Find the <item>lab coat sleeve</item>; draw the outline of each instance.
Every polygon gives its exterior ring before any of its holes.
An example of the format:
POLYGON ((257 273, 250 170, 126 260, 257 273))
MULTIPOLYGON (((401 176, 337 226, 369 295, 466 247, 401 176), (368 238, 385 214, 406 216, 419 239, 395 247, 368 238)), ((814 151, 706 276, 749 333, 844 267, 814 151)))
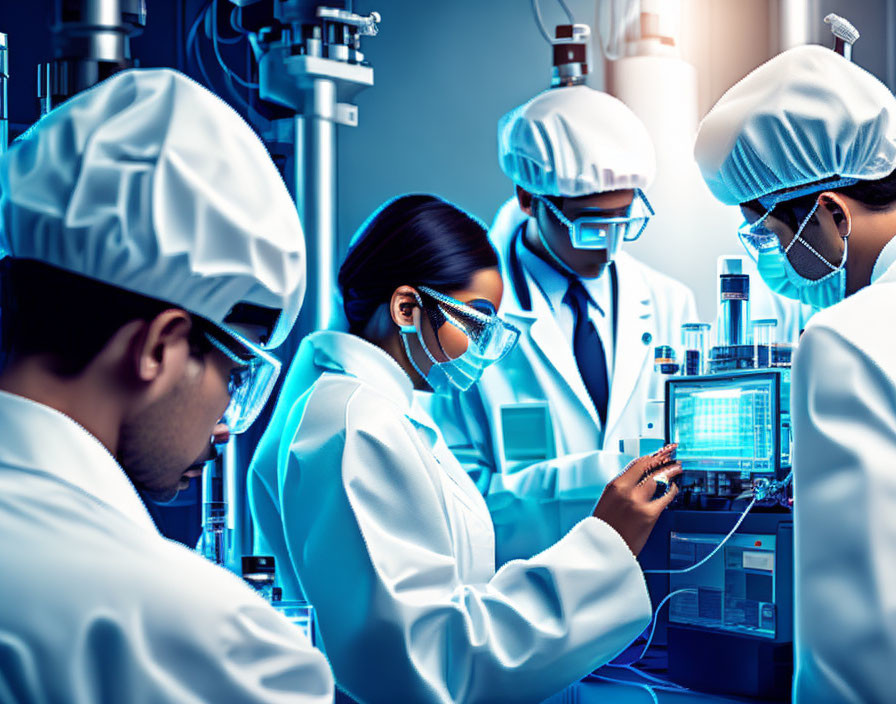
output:
POLYGON ((343 432, 323 432, 324 419, 333 413, 333 393, 329 390, 323 415, 316 414, 312 397, 288 456, 284 489, 302 493, 306 516, 285 521, 291 554, 300 556, 298 567, 303 587, 317 611, 322 640, 340 686, 366 702, 466 701, 538 701, 575 681, 614 656, 639 634, 649 620, 650 605, 640 568, 618 533, 595 517, 582 521, 559 543, 531 559, 507 564, 486 583, 465 583, 459 576, 458 561, 470 555, 456 555, 456 530, 471 530, 468 541, 492 541, 486 512, 465 502, 469 519, 453 526, 446 517, 446 501, 465 503, 463 491, 454 492, 430 453, 405 417, 362 389, 347 401, 343 432))
POLYGON ((893 678, 896 659, 896 603, 893 596, 896 579, 896 396, 893 379, 866 353, 830 327, 810 325, 801 341, 793 371, 792 404, 794 430, 795 550, 796 566, 796 674, 794 696, 796 702, 884 702, 893 700, 893 678))
POLYGON ((506 473, 502 474, 495 460, 488 418, 477 386, 464 393, 434 394, 419 397, 439 427, 447 445, 485 498, 494 523, 496 542, 496 564, 501 565, 513 559, 528 558, 556 543, 579 521, 590 515, 606 484, 618 475, 633 458, 619 453, 599 451, 568 455, 534 463, 521 462, 509 463, 506 473))

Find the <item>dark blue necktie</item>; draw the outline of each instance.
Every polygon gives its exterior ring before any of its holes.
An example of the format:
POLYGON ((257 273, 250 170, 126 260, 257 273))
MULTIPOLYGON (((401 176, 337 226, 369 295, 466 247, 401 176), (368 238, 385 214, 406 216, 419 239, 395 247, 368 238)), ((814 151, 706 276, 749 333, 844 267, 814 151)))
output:
POLYGON ((572 278, 563 302, 571 308, 574 314, 573 349, 579 371, 601 421, 602 428, 606 428, 606 423, 609 389, 605 349, 598 333, 588 314, 588 305, 589 297, 580 280, 572 278))

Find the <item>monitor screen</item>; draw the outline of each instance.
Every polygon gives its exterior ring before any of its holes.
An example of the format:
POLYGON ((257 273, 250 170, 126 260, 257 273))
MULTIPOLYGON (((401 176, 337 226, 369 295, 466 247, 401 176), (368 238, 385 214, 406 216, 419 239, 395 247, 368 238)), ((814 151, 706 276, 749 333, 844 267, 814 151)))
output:
POLYGON ((759 374, 696 378, 692 381, 685 378, 676 379, 670 385, 668 402, 670 441, 678 444, 677 457, 685 470, 763 473, 772 473, 776 471, 777 389, 775 375, 759 374))

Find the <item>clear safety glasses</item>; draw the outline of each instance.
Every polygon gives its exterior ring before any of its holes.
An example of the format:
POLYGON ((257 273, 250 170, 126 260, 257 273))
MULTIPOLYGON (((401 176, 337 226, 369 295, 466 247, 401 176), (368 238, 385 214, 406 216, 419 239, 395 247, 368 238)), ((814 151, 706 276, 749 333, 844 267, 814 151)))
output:
POLYGON ((206 331, 205 335, 211 344, 237 365, 230 372, 228 379, 228 392, 230 396, 230 401, 221 421, 227 424, 232 435, 242 433, 250 427, 265 405, 273 390, 281 368, 281 362, 271 354, 233 330, 221 327, 216 329, 214 333, 206 331))
POLYGON ((573 247, 580 249, 605 249, 614 255, 622 242, 637 240, 645 229, 650 218, 654 215, 654 211, 644 193, 639 189, 635 189, 635 195, 624 215, 608 217, 605 210, 597 209, 586 209, 580 212, 571 220, 549 199, 545 197, 538 197, 561 223, 569 229, 573 247))
POLYGON ((434 329, 437 330, 447 321, 462 331, 471 343, 467 353, 473 354, 484 362, 493 363, 503 358, 515 345, 520 333, 517 328, 503 321, 498 315, 494 307, 489 301, 478 299, 466 304, 425 286, 418 286, 417 289, 435 302, 435 306, 424 306, 434 329))

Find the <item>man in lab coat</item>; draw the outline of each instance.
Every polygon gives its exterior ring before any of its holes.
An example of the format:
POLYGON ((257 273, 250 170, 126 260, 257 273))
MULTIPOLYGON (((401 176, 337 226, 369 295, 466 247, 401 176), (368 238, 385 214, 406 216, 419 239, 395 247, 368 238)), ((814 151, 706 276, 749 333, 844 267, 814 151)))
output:
POLYGON ((623 251, 624 241, 638 238, 653 212, 644 193, 655 174, 654 148, 644 125, 622 101, 584 86, 552 88, 505 115, 498 124, 500 166, 516 187, 515 196, 500 209, 489 235, 501 254, 506 293, 500 314, 521 330, 520 343, 504 360, 487 370, 477 388, 452 399, 432 398, 432 411, 453 450, 487 498, 496 531, 499 564, 514 558, 531 556, 557 541, 569 528, 590 513, 603 488, 632 459, 620 453, 620 440, 647 435, 661 437, 660 418, 648 417, 648 401, 663 399, 662 378, 653 371, 654 346, 679 344, 681 324, 697 320, 693 294, 686 286, 644 265, 623 251))
POLYGON ((819 311, 809 321, 794 360, 791 397, 794 445, 795 607, 796 623, 794 700, 798 702, 892 702, 896 651, 896 449, 896 327, 893 322, 896 297, 896 99, 878 79, 826 47, 806 46, 788 50, 755 70, 727 92, 703 120, 696 143, 695 154, 709 188, 723 203, 740 205, 746 219, 739 235, 758 264, 759 272, 774 291, 811 305, 819 311))
POLYGON ((0 702, 332 702, 333 682, 326 660, 296 628, 232 574, 158 533, 136 491, 161 499, 173 497, 209 456, 213 431, 218 439, 247 428, 268 395, 279 365, 265 350, 281 343, 296 319, 304 288, 304 241, 292 200, 261 142, 233 110, 202 86, 171 70, 124 71, 54 109, 0 157, 0 290, 2 359, 0 390, 0 702))

